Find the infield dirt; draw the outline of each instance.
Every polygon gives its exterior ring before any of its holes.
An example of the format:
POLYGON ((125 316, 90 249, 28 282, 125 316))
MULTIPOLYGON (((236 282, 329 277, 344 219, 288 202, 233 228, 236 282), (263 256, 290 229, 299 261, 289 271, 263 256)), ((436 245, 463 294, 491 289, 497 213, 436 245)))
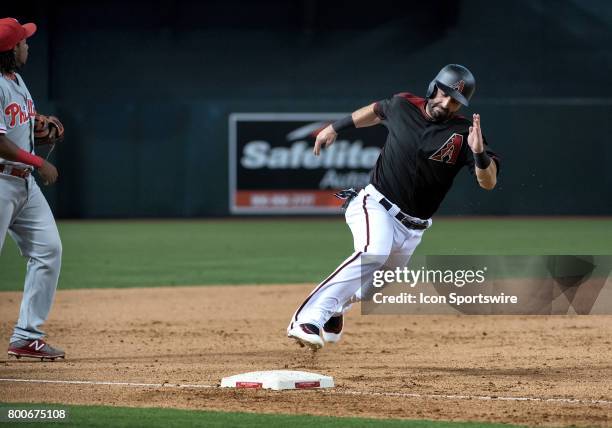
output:
MULTIPOLYGON (((532 425, 612 426, 612 316, 363 316, 357 307, 348 315, 343 341, 313 354, 286 338, 285 328, 294 309, 312 289, 312 285, 262 285, 80 290, 59 291, 49 322, 45 326, 51 344, 66 349, 66 361, 44 362, 8 359, 5 353, 0 366, 0 378, 216 385, 225 376, 254 370, 291 369, 314 371, 335 377, 336 392, 237 390, 73 384, 35 384, 0 381, 0 401, 159 407, 237 411, 446 420, 491 421, 532 425), (532 397, 539 401, 504 400, 497 397, 532 397), (579 402, 545 401, 550 398, 569 398, 579 402)), ((0 294, 0 338, 6 345, 18 313, 21 293, 4 292, 0 294)))

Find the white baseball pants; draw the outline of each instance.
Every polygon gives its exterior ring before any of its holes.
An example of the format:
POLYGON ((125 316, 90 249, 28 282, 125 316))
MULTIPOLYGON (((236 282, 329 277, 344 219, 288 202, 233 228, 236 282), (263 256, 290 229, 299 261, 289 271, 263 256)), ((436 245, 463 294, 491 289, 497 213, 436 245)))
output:
POLYGON ((60 272, 62 247, 57 227, 50 208, 35 180, 31 175, 26 179, 15 177, 0 173, 0 251, 1 251, 7 231, 18 246, 22 255, 27 258, 27 264, 23 296, 20 308, 19 317, 10 340, 12 342, 19 340, 39 339, 45 335, 40 328, 47 318, 53 302, 60 272))
MULTIPOLYGON (((334 315, 346 312, 350 308, 351 304, 361 300, 362 285, 367 288, 372 284, 374 271, 384 268, 405 267, 421 240, 424 230, 408 229, 393 216, 400 211, 395 204, 389 212, 378 202, 384 197, 371 183, 350 202, 345 214, 346 221, 353 235, 354 245, 354 253, 343 262, 335 271, 316 287, 298 309, 292 318, 289 328, 294 324, 311 323, 320 328, 334 315)), ((431 226, 431 220, 427 221, 431 226)))

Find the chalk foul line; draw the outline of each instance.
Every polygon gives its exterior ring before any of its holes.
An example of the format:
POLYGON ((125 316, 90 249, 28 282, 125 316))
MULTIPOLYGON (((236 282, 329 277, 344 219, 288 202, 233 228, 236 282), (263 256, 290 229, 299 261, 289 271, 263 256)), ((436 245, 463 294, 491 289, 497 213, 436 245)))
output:
MULTIPOLYGON (((408 393, 398 392, 354 391, 343 390, 317 390, 317 392, 334 395, 371 396, 431 399, 462 400, 501 401, 556 403, 588 405, 612 405, 612 400, 595 399, 562 398, 502 396, 493 395, 489 396, 475 395, 431 394, 408 393)), ((198 389, 221 389, 218 385, 202 384, 151 383, 107 381, 69 380, 20 379, 8 378, 0 378, 0 382, 7 383, 26 383, 49 384, 76 385, 116 386, 121 387, 159 388, 198 389)))

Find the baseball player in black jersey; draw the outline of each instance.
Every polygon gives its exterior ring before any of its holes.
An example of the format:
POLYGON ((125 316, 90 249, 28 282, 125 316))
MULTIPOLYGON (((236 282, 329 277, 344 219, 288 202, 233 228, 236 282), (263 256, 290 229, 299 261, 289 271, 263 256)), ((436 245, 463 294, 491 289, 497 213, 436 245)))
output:
POLYGON ((480 187, 489 190, 495 188, 499 166, 499 157, 488 149, 481 130, 480 115, 474 114, 471 121, 457 113, 462 106, 468 106, 475 89, 475 78, 467 68, 455 63, 444 67, 430 84, 425 99, 405 92, 387 99, 373 103, 356 111, 322 130, 316 138, 314 153, 318 156, 322 148, 333 144, 339 132, 346 129, 359 128, 382 124, 388 129, 388 137, 372 172, 370 184, 358 193, 344 192, 342 196, 352 198, 344 215, 353 235, 355 252, 314 289, 293 315, 287 330, 288 337, 315 350, 324 346, 324 342, 337 342, 342 337, 343 315, 354 302, 361 301, 361 284, 371 285, 374 272, 383 267, 405 266, 421 240, 424 231, 431 226, 431 218, 449 190, 457 173, 465 166, 474 174, 480 187))

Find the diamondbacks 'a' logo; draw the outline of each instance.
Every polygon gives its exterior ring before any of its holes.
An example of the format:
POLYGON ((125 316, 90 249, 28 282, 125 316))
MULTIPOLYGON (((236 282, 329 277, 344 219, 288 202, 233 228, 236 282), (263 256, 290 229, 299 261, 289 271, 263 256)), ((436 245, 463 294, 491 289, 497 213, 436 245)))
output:
POLYGON ((461 80, 450 86, 451 88, 456 90, 461 93, 463 93, 464 88, 465 84, 464 80, 461 80))
POLYGON ((454 133, 449 138, 434 154, 429 157, 429 159, 453 165, 455 164, 460 153, 463 141, 463 135, 454 133))

